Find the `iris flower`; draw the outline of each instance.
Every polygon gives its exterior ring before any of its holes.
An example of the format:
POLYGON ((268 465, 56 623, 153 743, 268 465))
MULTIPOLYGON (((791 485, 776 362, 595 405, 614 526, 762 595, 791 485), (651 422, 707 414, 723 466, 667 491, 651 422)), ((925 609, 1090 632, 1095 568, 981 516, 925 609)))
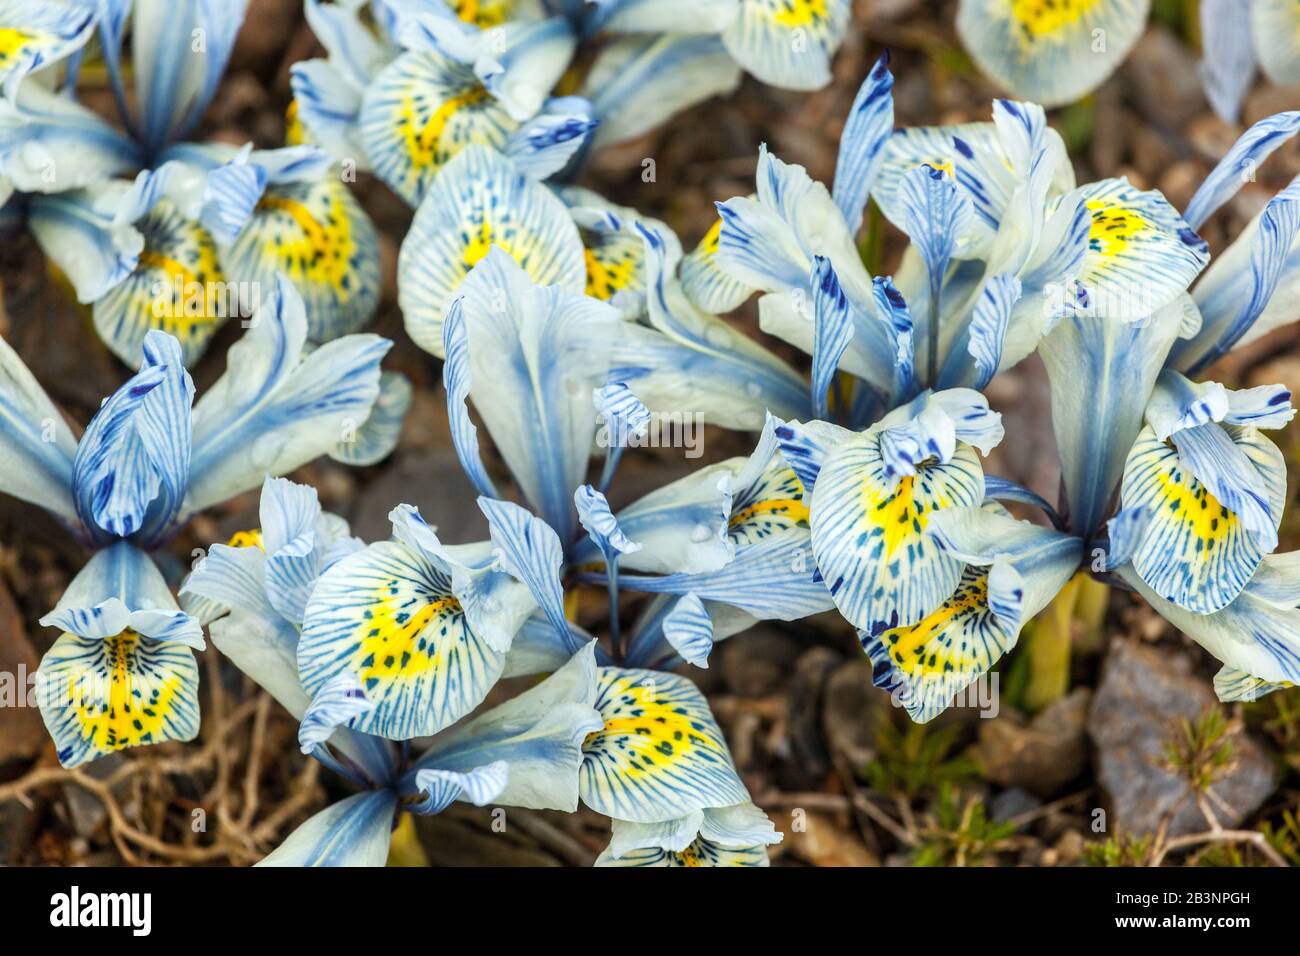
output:
POLYGON ((590 647, 533 688, 452 728, 448 725, 464 713, 435 704, 436 693, 474 675, 476 651, 467 618, 486 633, 491 626, 475 598, 509 600, 510 581, 497 572, 485 571, 464 591, 461 565, 445 563, 434 533, 406 505, 394 511, 395 540, 367 546, 351 536, 344 520, 321 510, 312 488, 268 477, 262 492, 259 528, 239 535, 235 545, 215 545, 186 581, 181 594, 186 606, 207 623, 215 646, 300 720, 299 741, 303 750, 350 782, 359 792, 309 818, 263 861, 263 865, 384 865, 392 833, 403 813, 436 814, 454 802, 576 810, 582 737, 600 726, 594 706, 597 674, 590 647), (416 565, 428 576, 386 590, 395 616, 370 621, 395 654, 400 643, 422 664, 397 667, 380 657, 360 672, 339 666, 327 680, 316 680, 322 664, 316 619, 341 591, 340 582, 363 580, 366 572, 382 566, 395 574, 416 565), (391 703, 403 694, 410 703, 429 704, 426 722, 394 728, 391 703), (420 611, 422 587, 442 587, 440 608, 431 614, 420 611), (411 737, 434 734, 420 755, 412 758, 411 737), (404 668, 406 680, 387 681, 404 668), (408 621, 398 619, 403 607, 412 614, 408 621), (467 599, 462 610, 452 591, 467 599), (416 646, 428 638, 427 654, 416 646), (424 697, 419 685, 436 689, 424 697))
MULTIPOLYGON (((74 99, 81 48, 34 40, 24 62, 61 54, 68 58, 62 91, 43 82, 51 70, 22 81, 21 69, 10 74, 0 112, 0 192, 22 213, 41 247, 68 277, 79 301, 93 305, 95 326, 108 347, 129 366, 138 366, 146 333, 158 328, 180 340, 187 364, 202 354, 216 329, 233 314, 247 316, 281 273, 293 282, 306 306, 310 341, 320 342, 357 329, 371 317, 379 299, 378 246, 373 227, 329 157, 314 147, 261 151, 188 141, 215 95, 245 12, 245 1, 161 3, 157 0, 112 0, 94 7, 95 28, 122 126, 116 129, 74 99), (125 79, 128 66, 134 73, 135 95, 129 106, 125 79)), ((21 39, 40 28, 30 17, 50 4, 15 4, 0 13, 0 25, 21 39)))
MULTIPOLYGON (((1279 428, 1295 415, 1286 389, 1276 385, 1238 391, 1191 379, 1230 349, 1288 319, 1275 293, 1293 281, 1300 216, 1295 183, 1278 194, 1200 282, 1191 286, 1210 258, 1195 230, 1240 188, 1242 166, 1253 168, 1300 127, 1294 113, 1273 116, 1251 128, 1207 179, 1182 216, 1157 192, 1140 192, 1121 180, 1090 184, 1046 199, 1047 224, 1062 215, 1072 224, 1085 209, 1082 243, 1072 239, 1065 282, 1037 295, 1041 326, 1032 338, 1047 368, 1063 482, 1057 506, 1007 481, 983 476, 966 445, 985 447, 1001 435, 981 397, 968 389, 928 390, 859 433, 823 421, 779 423, 774 434, 804 487, 816 563, 840 610, 858 629, 879 685, 896 693, 916 720, 929 720, 1013 646, 1023 623, 1048 604, 1079 570, 1122 583, 1144 595, 1159 612, 1226 664, 1215 686, 1228 700, 1258 694, 1300 678, 1291 555, 1274 555, 1285 494, 1285 461, 1260 429, 1279 428), (1013 518, 997 499, 1034 505, 1050 526, 1013 518)), ((938 224, 952 222, 952 196, 930 195, 925 202, 903 199, 914 243, 945 234, 938 224)), ((819 322, 849 297, 830 282, 815 289, 814 310, 819 322)), ((927 137, 978 157, 970 130, 960 128, 927 137)), ((959 162, 950 176, 968 203, 981 195, 959 162)), ((1029 231, 1015 203, 1006 206, 997 230, 1029 231)), ((936 191, 938 164, 903 176, 936 191)), ((985 284, 975 315, 1002 291, 997 271, 985 284)), ((1005 118, 1042 114, 1022 106, 1005 118)), ((937 257, 921 249, 928 270, 937 257)))
MULTIPOLYGON (((960 0, 956 27, 965 47, 982 70, 1017 95, 1052 107, 1075 101, 1099 87, 1121 64, 1145 31, 1151 0, 1101 0, 1053 3, 1048 0, 960 0)), ((1235 123, 1258 66, 1271 82, 1287 87, 1300 82, 1300 11, 1291 0, 1201 0, 1199 7, 1200 34, 1205 56, 1199 69, 1210 104, 1226 122, 1235 123)))
POLYGON ((0 444, 7 464, 0 478, 0 490, 48 509, 86 546, 98 552, 44 622, 65 632, 43 662, 42 672, 60 672, 75 664, 121 685, 136 681, 148 686, 155 666, 176 669, 177 724, 153 725, 144 738, 109 720, 80 696, 61 698, 44 709, 62 761, 71 766, 124 746, 192 736, 197 713, 192 664, 184 668, 174 642, 202 646, 201 634, 179 613, 145 552, 163 546, 195 513, 257 486, 265 475, 287 472, 328 451, 367 458, 377 449, 385 453, 397 436, 393 421, 368 421, 380 391, 380 360, 391 344, 373 335, 346 336, 302 356, 307 324, 301 303, 289 282, 282 282, 277 295, 265 302, 248 334, 231 349, 229 369, 191 410, 194 391, 176 340, 157 330, 146 336, 142 369, 105 402, 79 439, 13 351, 0 342, 0 444))

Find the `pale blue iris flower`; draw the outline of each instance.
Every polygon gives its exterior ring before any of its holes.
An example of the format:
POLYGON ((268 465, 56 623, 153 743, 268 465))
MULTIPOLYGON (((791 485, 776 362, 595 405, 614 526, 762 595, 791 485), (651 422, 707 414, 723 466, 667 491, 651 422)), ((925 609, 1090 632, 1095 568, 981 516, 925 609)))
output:
POLYGON ((321 342, 355 330, 369 320, 379 302, 378 247, 373 227, 330 158, 314 146, 264 151, 189 143, 216 93, 245 13, 245 0, 162 2, 158 0, 110 0, 93 6, 94 24, 122 125, 117 129, 75 100, 77 48, 53 44, 39 57, 68 56, 64 89, 11 73, 0 108, 0 189, 19 193, 12 200, 47 255, 66 275, 79 301, 93 306, 96 329, 109 348, 129 366, 138 366, 146 333, 159 328, 180 340, 187 364, 197 359, 221 324, 235 314, 246 318, 282 272, 294 283, 306 306, 311 341, 321 342), (134 77, 134 96, 127 99, 127 68, 134 77))

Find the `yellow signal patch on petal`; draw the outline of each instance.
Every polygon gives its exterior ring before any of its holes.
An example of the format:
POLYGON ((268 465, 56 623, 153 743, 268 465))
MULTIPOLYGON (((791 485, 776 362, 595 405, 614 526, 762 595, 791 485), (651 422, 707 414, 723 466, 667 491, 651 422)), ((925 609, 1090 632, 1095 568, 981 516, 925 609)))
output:
POLYGON ((285 118, 285 146, 292 146, 309 143, 310 139, 299 115, 299 105, 297 99, 292 99, 286 109, 285 118))
POLYGON ((447 0, 458 18, 467 23, 483 28, 497 27, 507 22, 514 15, 516 4, 515 0, 447 0))
POLYGON ((686 677, 654 671, 601 668, 598 673, 597 709, 605 725, 587 736, 583 743, 584 759, 580 774, 580 793, 585 803, 600 813, 635 822, 657 822, 676 818, 709 806, 729 806, 749 798, 734 769, 726 742, 700 691, 686 677))
MULTIPOLYGON (((1208 614, 1226 607, 1250 581, 1265 554, 1234 513, 1226 507, 1185 466, 1175 448, 1156 438, 1149 426, 1142 431, 1126 462, 1122 493, 1123 508, 1146 508, 1151 518, 1144 537, 1133 558, 1133 565, 1144 582, 1162 597, 1193 612, 1208 614)), ((1252 459, 1266 463, 1261 473, 1286 474, 1275 446, 1259 435, 1238 443, 1252 459)), ((1273 514, 1281 514, 1285 495, 1284 477, 1280 486, 1271 490, 1273 514)))
POLYGON ((237 291, 227 282, 219 261, 217 247, 211 234, 198 223, 187 219, 167 200, 161 200, 136 226, 145 240, 134 272, 93 304, 94 323, 102 339, 123 362, 134 367, 141 361, 143 341, 150 330, 159 329, 179 339, 187 366, 203 353, 215 332, 239 307, 237 291))
POLYGON ((354 674, 373 707, 350 724, 356 729, 396 740, 432 734, 462 717, 481 702, 502 671, 505 655, 492 649, 471 630, 447 574, 404 545, 392 541, 376 543, 336 563, 321 576, 307 606, 298 654, 299 673, 304 686, 311 694, 341 672, 354 674))
POLYGON ((803 486, 793 470, 780 461, 774 461, 754 487, 745 491, 733 504, 728 521, 728 537, 738 546, 752 544, 764 538, 791 528, 808 528, 809 510, 804 498, 803 486))
POLYGON ((584 256, 587 272, 586 295, 608 302, 620 291, 639 292, 644 291, 644 241, 639 237, 612 235, 595 237, 584 234, 584 256))
POLYGON ((198 672, 191 648, 180 643, 156 641, 128 629, 109 638, 84 638, 64 632, 41 662, 40 708, 63 765, 71 768, 117 750, 170 740, 187 741, 195 737, 199 728, 198 672))
POLYGON ((253 547, 266 551, 261 530, 257 528, 235 532, 227 542, 228 546, 236 548, 253 547))
POLYGON ((740 849, 726 848, 699 838, 679 853, 654 847, 633 850, 617 858, 605 854, 597 861, 597 865, 615 867, 765 867, 770 865, 766 846, 757 846, 740 849))
POLYGON ((875 636, 863 636, 864 648, 873 663, 873 681, 897 696, 916 722, 926 722, 942 712, 956 694, 985 673, 1014 645, 1018 634, 1008 631, 1006 624, 993 613, 988 604, 988 567, 965 566, 957 590, 938 607, 915 625, 884 630, 875 636))
POLYGON ((1089 249, 1100 257, 1103 268, 1106 260, 1117 258, 1125 252, 1130 244, 1141 237, 1151 227, 1139 212, 1116 203, 1098 199, 1085 202, 1091 217, 1088 243, 1089 249))
POLYGON ((1012 0, 1011 15, 1020 26, 1026 42, 1057 35, 1079 24, 1105 0, 1012 0))
POLYGON ((308 322, 308 339, 319 343, 359 329, 371 318, 379 298, 379 264, 378 243, 372 223, 341 177, 330 175, 317 181, 269 186, 243 231, 222 257, 229 275, 244 284, 266 291, 274 288, 276 273, 284 273, 302 295, 308 322))

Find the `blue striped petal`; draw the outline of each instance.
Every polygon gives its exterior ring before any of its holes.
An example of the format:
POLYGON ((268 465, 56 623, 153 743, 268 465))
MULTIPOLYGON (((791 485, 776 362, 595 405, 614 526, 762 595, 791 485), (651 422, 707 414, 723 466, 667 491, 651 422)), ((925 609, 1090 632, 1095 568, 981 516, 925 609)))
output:
POLYGON ((1272 299, 1300 237, 1300 179, 1276 195, 1257 218, 1236 240, 1233 246, 1197 286, 1195 296, 1204 321, 1196 336, 1177 342, 1171 356, 1171 364, 1194 374, 1214 363, 1249 335, 1272 299), (1249 248, 1249 269, 1248 274, 1240 252, 1249 248))
POLYGON ((720 216, 709 229, 696 247, 682 261, 679 272, 684 293, 698 309, 711 314, 725 314, 739 307, 754 291, 751 287, 722 269, 717 261, 722 222, 720 216))
POLYGON ((1251 580, 1232 602, 1222 609, 1208 614, 1195 613, 1167 600, 1143 581, 1132 565, 1120 567, 1117 574, 1139 593, 1160 614, 1225 664, 1267 683, 1300 683, 1300 612, 1297 608, 1297 584, 1300 580, 1299 551, 1265 556, 1251 580))
POLYGON ((611 33, 639 33, 688 32, 713 33, 721 31, 735 17, 740 0, 718 0, 703 7, 689 0, 590 0, 592 6, 602 7, 598 19, 600 28, 611 33))
POLYGON ((582 742, 588 734, 601 729, 603 722, 595 707, 597 684, 594 641, 590 641, 564 660, 550 676, 518 695, 456 727, 436 735, 426 751, 399 782, 404 792, 413 786, 417 774, 427 769, 467 772, 486 763, 502 761, 509 767, 508 780, 495 799, 502 805, 573 812, 578 807, 578 773, 583 760, 582 742))
POLYGON ((425 795, 424 800, 411 806, 411 812, 427 815, 440 813, 456 800, 460 799, 478 806, 483 806, 495 800, 506 787, 509 773, 508 764, 504 761, 497 761, 465 773, 435 769, 422 769, 416 773, 416 786, 419 792, 425 795))
POLYGON ((7 95, 12 96, 17 89, 18 81, 28 74, 57 63, 80 49, 90 37, 94 29, 94 11, 87 6, 39 3, 32 0, 5 0, 0 5, 0 34, 4 47, 0 57, 0 81, 7 95))
POLYGON ((321 570, 324 548, 318 546, 316 530, 321 513, 316 491, 311 487, 268 476, 263 483, 260 501, 261 540, 266 559, 264 571, 267 598, 278 613, 292 623, 301 624, 312 589, 321 570))
POLYGON ((748 851, 779 842, 782 838, 766 815, 752 803, 742 803, 730 807, 708 808, 673 820, 646 824, 612 819, 611 843, 596 864, 616 866, 645 865, 766 865, 766 853, 761 854, 762 863, 750 863, 748 851), (664 857, 653 864, 643 851, 661 851, 664 857))
POLYGON ((30 197, 27 204, 27 224, 47 258, 66 278, 73 288, 79 302, 91 303, 108 293, 131 275, 138 265, 144 244, 143 236, 132 224, 118 225, 112 212, 101 207, 112 204, 114 187, 126 184, 110 183, 95 189, 30 197))
POLYGON ((830 454, 855 434, 851 431, 830 423, 815 420, 805 423, 794 421, 781 421, 770 418, 780 454, 800 481, 806 495, 813 491, 821 468, 830 454))
POLYGON ((479 507, 487 518, 497 561, 500 568, 525 585, 558 634, 568 636, 568 626, 564 613, 562 588, 560 578, 564 565, 562 541, 550 525, 511 502, 479 497, 479 507))
POLYGON ((578 41, 574 30, 564 17, 550 17, 533 21, 515 20, 491 31, 479 31, 480 53, 475 69, 487 90, 506 107, 508 114, 516 121, 525 122, 538 113, 555 85, 569 67, 578 41))
POLYGON ((989 670, 1016 643, 1022 625, 1048 604, 1077 571, 1082 555, 1082 540, 1010 517, 1003 509, 968 508, 945 509, 933 516, 929 525, 935 542, 948 555, 963 564, 956 590, 914 626, 882 627, 861 633, 864 648, 873 662, 873 682, 893 694, 916 722, 926 722, 946 709, 953 696, 989 670))
POLYGON ((379 542, 337 562, 321 575, 309 600, 297 653, 299 673, 306 692, 313 694, 341 672, 355 675, 374 707, 352 721, 355 730, 397 740, 432 734, 462 717, 479 704, 501 673, 504 655, 471 629, 463 609, 453 592, 449 570, 401 542, 379 542))
POLYGON ((1278 448, 1262 436, 1244 434, 1240 428, 1209 423, 1184 429, 1173 436, 1174 447, 1159 439, 1149 426, 1141 432, 1126 462, 1122 498, 1124 511, 1141 509, 1149 515, 1131 560, 1138 576, 1166 600, 1200 614, 1215 612, 1229 604, 1248 583, 1264 556, 1276 546, 1276 532, 1285 500, 1285 465, 1278 448))
POLYGON ((358 467, 375 465, 389 456, 396 448, 413 396, 413 390, 410 380, 399 372, 385 370, 380 375, 379 394, 369 414, 360 427, 341 439, 330 453, 330 457, 337 461, 358 467))
POLYGON ((298 732, 299 745, 302 752, 308 754, 327 741, 336 728, 370 709, 372 705, 367 699, 356 676, 349 672, 344 672, 329 680, 316 692, 301 721, 298 732))
POLYGON ((738 87, 742 73, 718 36, 705 34, 669 33, 658 35, 618 37, 602 46, 578 93, 591 102, 593 114, 599 123, 591 143, 594 149, 629 140, 657 127, 685 109, 718 95, 728 95, 738 87))
POLYGON ((525 121, 512 133, 503 146, 503 152, 522 173, 538 180, 544 180, 566 168, 587 146, 592 133, 599 124, 591 117, 591 105, 577 96, 552 99, 543 105, 541 112, 525 121))
POLYGON ((246 288, 272 290, 282 275, 290 281, 301 298, 306 314, 309 341, 325 342, 363 327, 374 314, 380 296, 379 243, 372 222, 345 182, 338 175, 326 175, 313 180, 269 185, 237 239, 221 251, 221 263, 228 278, 246 288))
POLYGON ((607 382, 613 344, 622 324, 615 308, 558 287, 539 287, 504 251, 494 247, 462 285, 464 314, 473 380, 469 396, 524 495, 565 542, 571 539, 576 523, 572 494, 585 477, 596 428, 596 411, 590 397, 593 389, 607 382))
POLYGON ((625 446, 634 438, 644 435, 651 422, 651 413, 623 382, 612 382, 593 390, 593 402, 609 436, 609 447, 625 446))
POLYGON ((1176 301, 1146 321, 1133 323, 1095 315, 1064 317, 1038 347, 1049 377, 1054 431, 1061 460, 1067 520, 1073 530, 1086 538, 1098 530, 1110 511, 1109 502, 1121 478, 1125 459, 1142 426, 1142 413, 1170 347, 1179 333, 1184 317, 1183 300, 1176 301))
POLYGON ((712 621, 700 598, 693 592, 679 599, 663 621, 663 633, 666 640, 684 661, 707 670, 709 656, 714 645, 712 621))
POLYGON ((1255 123, 1244 133, 1205 179, 1187 206, 1184 218, 1191 229, 1197 230, 1220 208, 1234 196, 1247 181, 1254 178, 1253 171, 1278 148, 1292 138, 1300 128, 1300 111, 1289 111, 1272 115, 1255 123))
POLYGON ((969 231, 974 215, 973 206, 943 170, 923 165, 905 174, 902 179, 899 198, 902 205, 903 228, 924 260, 933 286, 946 271, 960 237, 969 231))
POLYGON ((771 85, 793 90, 817 90, 830 83, 830 61, 843 40, 852 7, 850 0, 744 0, 736 16, 721 33, 722 39, 728 51, 750 74, 771 85))
POLYGON ((1293 86, 1300 82, 1300 12, 1287 0, 1258 0, 1250 5, 1251 24, 1256 53, 1263 71, 1273 83, 1283 86, 1293 86))
POLYGON ((609 562, 617 559, 619 555, 633 553, 641 549, 641 545, 627 538, 611 511, 604 495, 589 485, 583 485, 574 492, 574 499, 580 523, 590 539, 596 544, 609 562))
POLYGON ((244 336, 229 351, 226 371, 194 406, 193 453, 186 511, 197 511, 259 485, 267 474, 284 474, 326 452, 365 422, 379 394, 380 361, 392 343, 371 334, 351 335, 328 343, 302 357, 308 327, 302 300, 288 279, 278 278, 274 293, 262 301, 244 336))
MULTIPOLYGON (((582 245, 576 227, 562 202, 543 186, 519 173, 508 160, 487 148, 471 147, 462 150, 441 172, 418 209, 400 254, 398 265, 399 300, 408 333, 419 346, 437 356, 443 357, 442 322, 456 292, 473 267, 495 246, 519 263, 535 284, 582 292, 587 278, 582 245)), ((565 488, 566 499, 572 487, 565 488)))
POLYGON ((635 822, 653 822, 676 818, 705 807, 724 806, 747 801, 749 797, 737 775, 725 741, 702 693, 687 679, 677 675, 653 671, 601 668, 598 672, 598 694, 595 705, 604 726, 583 740, 584 759, 578 784, 583 803, 602 814, 635 822))
POLYGON ((1021 283, 1015 276, 1000 272, 987 282, 975 309, 970 328, 968 352, 974 363, 976 373, 972 386, 982 391, 1000 369, 1002 364, 1002 350, 1013 308, 1021 294, 1021 283))
POLYGON ((764 867, 771 865, 766 847, 758 846, 735 849, 721 846, 700 838, 680 852, 651 847, 630 851, 623 856, 615 857, 607 849, 595 862, 595 866, 630 867, 692 867, 731 866, 764 867))
POLYGON ((171 527, 185 495, 191 461, 190 433, 193 384, 183 365, 179 342, 156 330, 146 337, 142 370, 109 398, 89 424, 77 450, 72 478, 78 513, 85 527, 98 536, 125 538, 140 535, 142 540, 154 542, 171 527))
POLYGON ((979 68, 1019 96, 1052 107, 1075 101, 1102 84, 1126 57, 1144 31, 1151 0, 1100 0, 1087 4, 1014 4, 999 0, 959 0, 956 24, 959 37, 979 68))
POLYGON ((1204 56, 1197 68, 1208 98, 1216 114, 1227 123, 1236 124, 1242 103, 1254 81, 1256 62, 1251 20, 1241 14, 1240 5, 1230 0, 1203 0, 1198 10, 1204 47, 1204 56))
POLYGON ((0 471, 0 491, 40 506, 72 524, 79 522, 73 491, 73 470, 78 445, 66 421, 12 347, 0 337, 0 453, 6 464, 0 471))
POLYGON ((889 140, 893 133, 894 111, 892 92, 894 80, 889 68, 889 55, 887 50, 877 61, 856 94, 842 133, 833 183, 833 197, 853 235, 860 229, 869 191, 889 140))
POLYGON ((884 456, 882 431, 849 438, 825 458, 812 493, 810 512, 812 550, 821 573, 838 609, 856 627, 870 632, 882 626, 909 626, 920 621, 954 591, 962 574, 962 563, 940 551, 925 532, 932 514, 943 508, 976 506, 984 499, 983 474, 973 448, 958 443, 947 462, 917 463, 914 475, 892 475, 884 456))
POLYGON ((1214 689, 1219 700, 1226 703, 1241 702, 1252 702, 1278 690, 1290 688, 1294 685, 1289 682, 1269 682, 1252 676, 1244 671, 1225 665, 1214 677, 1214 689))
POLYGON ((853 336, 853 326, 848 303, 844 295, 830 260, 818 255, 814 260, 814 270, 812 278, 814 331, 812 357, 812 394, 814 415, 819 419, 828 418, 828 394, 841 359, 853 336))
POLYGON ((262 866, 341 867, 382 867, 387 860, 398 797, 391 789, 379 789, 356 794, 317 813, 293 831, 279 847, 256 865, 262 866))
POLYGON ((463 470, 479 493, 489 497, 498 497, 498 492, 482 461, 476 426, 470 417, 466 400, 471 391, 472 379, 468 340, 464 322, 463 299, 457 297, 448 311, 443 327, 443 344, 445 359, 443 370, 443 381, 446 392, 452 441, 463 470))

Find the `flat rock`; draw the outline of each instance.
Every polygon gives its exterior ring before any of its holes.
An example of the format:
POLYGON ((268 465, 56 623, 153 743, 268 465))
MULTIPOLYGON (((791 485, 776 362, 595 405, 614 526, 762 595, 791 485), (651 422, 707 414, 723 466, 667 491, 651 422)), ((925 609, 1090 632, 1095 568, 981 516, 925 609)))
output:
POLYGON ((398 503, 416 505, 425 520, 436 527, 440 539, 446 544, 461 544, 487 540, 488 534, 487 523, 476 503, 478 495, 461 468, 458 458, 449 448, 433 452, 402 455, 377 479, 365 487, 349 515, 352 533, 368 542, 389 539, 392 530, 388 515, 398 503))
POLYGON ((872 683, 870 662, 863 657, 842 663, 829 677, 824 691, 822 717, 823 731, 832 754, 854 773, 860 775, 877 757, 876 739, 881 720, 889 720, 890 697, 872 683))
MULTIPOLYGON (((1151 648, 1127 639, 1117 639, 1111 644, 1086 725, 1097 751, 1097 779, 1109 797, 1111 813, 1108 830, 1120 828, 1133 835, 1153 832, 1166 814, 1173 812, 1169 833, 1174 836, 1204 831, 1207 825, 1189 794, 1189 787, 1182 777, 1165 768, 1167 744, 1180 732, 1183 720, 1194 720, 1211 707, 1218 706, 1209 681, 1193 674, 1190 656, 1164 648, 1151 648)), ((1231 813, 1216 804, 1220 821, 1224 827, 1236 827, 1262 804, 1276 788, 1276 771, 1268 755, 1256 741, 1244 733, 1232 738, 1233 764, 1210 788, 1231 813)))

